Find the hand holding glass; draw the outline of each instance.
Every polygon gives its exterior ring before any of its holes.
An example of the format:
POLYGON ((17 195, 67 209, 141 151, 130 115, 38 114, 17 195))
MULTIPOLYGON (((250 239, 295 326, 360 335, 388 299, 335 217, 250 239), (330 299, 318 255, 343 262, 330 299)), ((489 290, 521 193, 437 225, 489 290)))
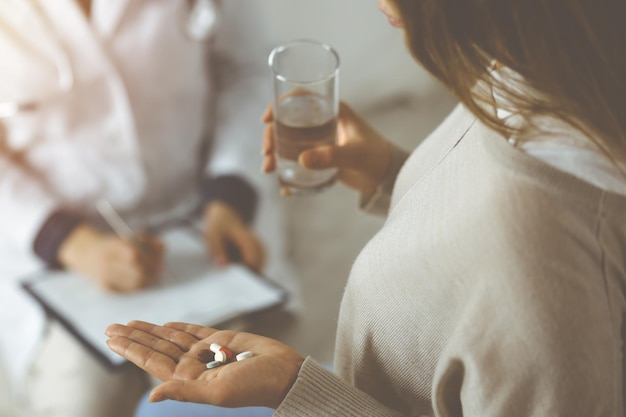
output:
POLYGON ((339 55, 329 46, 312 40, 298 40, 277 47, 270 53, 269 60, 273 80, 274 138, 276 146, 279 181, 288 194, 308 194, 321 191, 333 185, 337 176, 337 168, 317 170, 306 169, 299 164, 298 159, 301 152, 314 147, 326 145, 335 145, 337 138, 337 119, 339 104, 339 55))

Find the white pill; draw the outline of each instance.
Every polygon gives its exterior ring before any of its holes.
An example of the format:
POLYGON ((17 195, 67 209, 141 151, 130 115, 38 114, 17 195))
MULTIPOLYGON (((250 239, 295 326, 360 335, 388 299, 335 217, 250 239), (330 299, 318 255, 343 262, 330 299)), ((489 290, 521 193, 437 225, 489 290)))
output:
POLYGON ((222 346, 216 343, 211 343, 209 348, 213 353, 217 353, 222 347, 222 346))
POLYGON ((253 356, 253 353, 250 351, 247 351, 240 353, 237 355, 236 356, 236 360, 239 361, 240 361, 253 356))
POLYGON ((228 361, 228 357, 227 353, 221 350, 220 350, 216 352, 215 351, 214 357, 215 361, 220 361, 218 362, 224 363, 228 361))
POLYGON ((223 362, 216 360, 214 361, 209 362, 206 364, 206 368, 209 369, 215 368, 222 365, 223 363, 223 362))

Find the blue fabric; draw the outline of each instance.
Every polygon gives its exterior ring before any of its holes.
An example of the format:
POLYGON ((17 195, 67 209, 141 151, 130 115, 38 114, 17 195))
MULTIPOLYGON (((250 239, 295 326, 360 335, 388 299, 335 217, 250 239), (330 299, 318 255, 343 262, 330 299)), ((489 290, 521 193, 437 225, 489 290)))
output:
POLYGON ((260 407, 226 408, 208 405, 168 400, 156 403, 148 402, 149 392, 144 395, 137 408, 135 413, 135 417, 177 417, 181 416, 188 417, 268 417, 272 416, 275 410, 270 408, 260 407))

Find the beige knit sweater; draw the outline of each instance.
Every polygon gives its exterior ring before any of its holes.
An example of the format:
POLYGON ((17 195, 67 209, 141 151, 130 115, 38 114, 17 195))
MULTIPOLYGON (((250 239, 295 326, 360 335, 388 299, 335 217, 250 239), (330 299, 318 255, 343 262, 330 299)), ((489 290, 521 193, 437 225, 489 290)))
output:
POLYGON ((365 247, 354 264, 343 299, 338 326, 335 366, 338 378, 307 357, 291 390, 275 416, 454 416, 479 417, 550 416, 578 417, 623 416, 623 331, 626 279, 626 198, 603 191, 526 155, 480 123, 463 108, 459 106, 404 164, 395 183, 388 218, 383 228, 365 247))

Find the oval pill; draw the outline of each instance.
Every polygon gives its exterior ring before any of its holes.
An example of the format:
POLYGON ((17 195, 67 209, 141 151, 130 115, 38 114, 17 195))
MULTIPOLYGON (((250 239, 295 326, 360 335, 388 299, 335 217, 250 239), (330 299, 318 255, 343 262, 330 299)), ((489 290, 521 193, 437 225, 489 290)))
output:
POLYGON ((233 353, 228 349, 224 347, 221 347, 219 351, 224 353, 225 354, 226 354, 227 359, 232 359, 233 357, 233 353))
POLYGON ((206 368, 209 369, 215 368, 220 366, 224 363, 216 360, 214 361, 209 362, 206 364, 206 368))
POLYGON ((229 361, 227 360, 229 359, 227 354, 222 350, 221 350, 217 352, 216 352, 214 356, 215 361, 218 361, 222 363, 229 361))
POLYGON ((240 361, 253 356, 253 353, 250 351, 247 351, 240 353, 237 355, 236 356, 236 360, 239 361, 240 361))
POLYGON ((222 346, 216 343, 211 343, 209 349, 214 353, 218 352, 222 347, 222 346))

